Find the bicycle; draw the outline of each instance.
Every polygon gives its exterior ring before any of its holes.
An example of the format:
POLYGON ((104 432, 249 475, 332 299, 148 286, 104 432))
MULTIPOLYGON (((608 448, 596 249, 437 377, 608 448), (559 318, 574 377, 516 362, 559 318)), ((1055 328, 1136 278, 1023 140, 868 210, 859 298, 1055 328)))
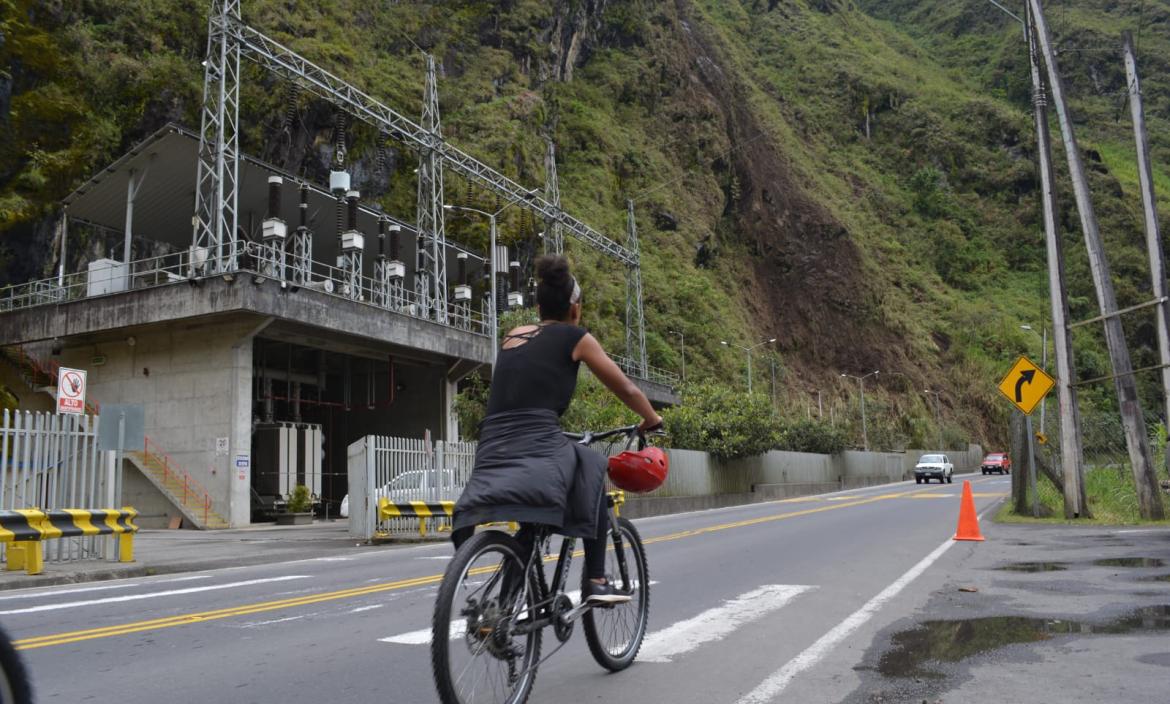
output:
MULTIPOLYGON (((442 704, 477 704, 481 702, 524 704, 531 693, 538 667, 568 642, 577 620, 581 620, 590 652, 599 665, 613 673, 627 668, 634 661, 646 632, 649 608, 649 579, 645 551, 639 533, 630 521, 617 515, 624 496, 622 492, 607 492, 605 499, 609 524, 606 574, 614 575, 615 585, 632 596, 629 602, 613 605, 591 605, 582 601, 575 605, 567 589, 576 538, 563 538, 550 587, 543 570, 553 533, 551 527, 537 527, 531 553, 525 556, 516 538, 500 530, 485 530, 468 539, 451 559, 440 585, 433 618, 431 650, 433 673, 442 704), (560 645, 542 659, 540 655, 543 630, 551 626, 560 645)), ((628 448, 636 439, 640 450, 645 447, 645 435, 634 425, 597 433, 564 433, 582 446, 624 434, 628 448)), ((582 591, 587 578, 582 574, 582 591)))

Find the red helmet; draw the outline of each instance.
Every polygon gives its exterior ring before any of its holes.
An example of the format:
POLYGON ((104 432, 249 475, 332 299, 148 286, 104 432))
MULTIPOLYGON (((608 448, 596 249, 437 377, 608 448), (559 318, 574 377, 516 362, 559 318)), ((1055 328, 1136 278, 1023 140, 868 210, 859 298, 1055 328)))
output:
POLYGON ((627 491, 641 493, 652 491, 662 485, 666 478, 669 470, 669 461, 665 452, 657 447, 650 446, 640 451, 624 451, 608 459, 608 474, 614 485, 627 491))

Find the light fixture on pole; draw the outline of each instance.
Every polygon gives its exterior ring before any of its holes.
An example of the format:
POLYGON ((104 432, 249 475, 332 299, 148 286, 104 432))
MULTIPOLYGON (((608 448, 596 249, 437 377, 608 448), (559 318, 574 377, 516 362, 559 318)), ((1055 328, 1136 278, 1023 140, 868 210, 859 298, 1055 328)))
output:
POLYGON ((869 377, 880 374, 880 370, 876 370, 867 374, 860 376, 851 375, 846 373, 841 373, 840 376, 855 379, 859 382, 861 406, 862 425, 863 435, 863 448, 866 452, 869 450, 864 388, 864 380, 869 377))
POLYGON ((725 346, 738 348, 745 351, 747 362, 747 379, 748 393, 752 393, 751 356, 751 351, 761 346, 775 342, 777 338, 771 338, 749 346, 744 346, 732 343, 725 340, 721 340, 721 344, 725 346))

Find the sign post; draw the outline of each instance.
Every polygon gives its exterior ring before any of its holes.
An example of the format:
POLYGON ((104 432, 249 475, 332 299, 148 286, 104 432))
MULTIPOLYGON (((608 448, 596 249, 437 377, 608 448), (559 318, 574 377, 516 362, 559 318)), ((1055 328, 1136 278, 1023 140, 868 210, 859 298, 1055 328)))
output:
POLYGON ((1035 437, 1033 432, 1031 414, 1055 384, 1055 380, 1042 369, 1025 356, 1020 356, 1007 374, 998 385, 998 390, 1021 411, 1025 418, 1026 429, 1029 481, 1032 498, 1032 517, 1040 517, 1035 462, 1034 443, 1035 437))
POLYGON ((57 413, 85 414, 86 378, 86 371, 72 368, 60 367, 58 371, 57 386, 57 413))

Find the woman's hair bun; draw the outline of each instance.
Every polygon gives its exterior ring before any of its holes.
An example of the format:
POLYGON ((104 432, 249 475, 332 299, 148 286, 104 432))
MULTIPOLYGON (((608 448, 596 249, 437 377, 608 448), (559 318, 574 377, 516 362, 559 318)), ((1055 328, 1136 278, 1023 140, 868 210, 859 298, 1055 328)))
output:
POLYGON ((543 319, 563 320, 568 312, 571 305, 570 301, 574 287, 574 280, 571 274, 568 260, 563 254, 546 254, 538 257, 535 262, 535 269, 538 280, 536 295, 537 303, 543 319))
POLYGON ((558 288, 564 285, 570 279, 569 263, 565 255, 555 254, 546 254, 538 257, 535 263, 535 268, 537 276, 541 281, 558 288))

